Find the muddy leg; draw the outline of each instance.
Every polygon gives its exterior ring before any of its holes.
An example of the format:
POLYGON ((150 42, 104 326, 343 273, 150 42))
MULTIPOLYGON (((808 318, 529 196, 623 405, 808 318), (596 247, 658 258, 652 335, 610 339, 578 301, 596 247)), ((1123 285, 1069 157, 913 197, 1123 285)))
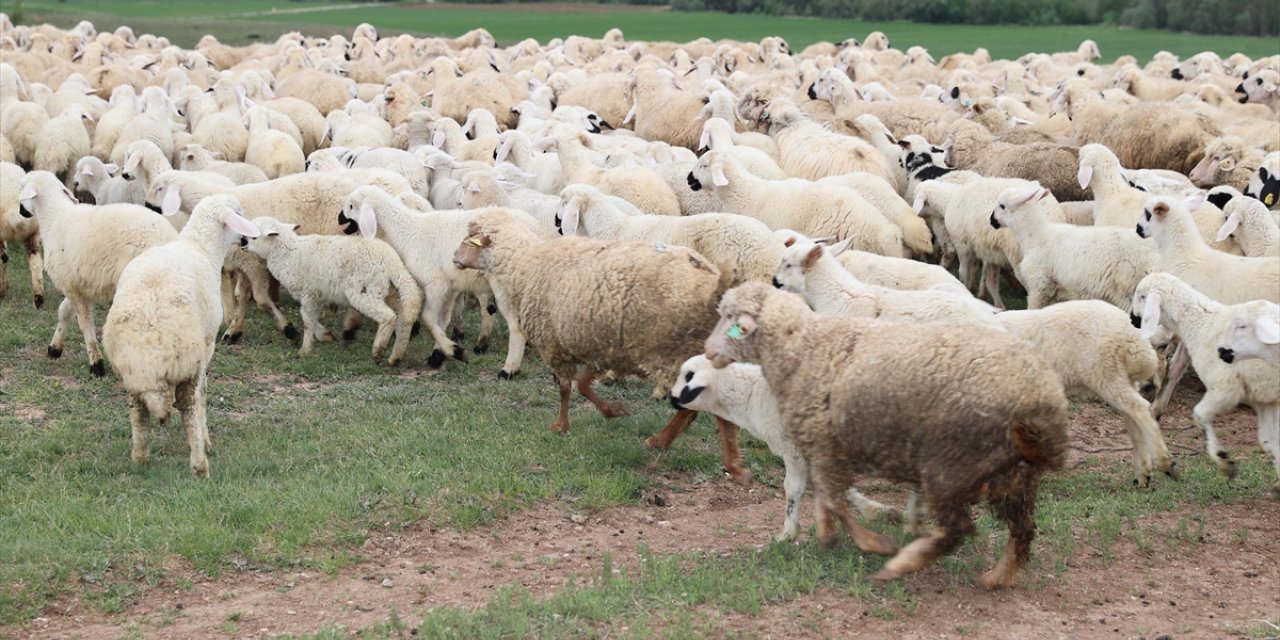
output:
POLYGON ((698 413, 694 411, 680 409, 662 431, 646 439, 645 446, 651 448, 668 449, 676 438, 689 426, 698 413))
POLYGON ((721 439, 724 467, 734 482, 742 486, 747 486, 751 483, 752 474, 745 466, 739 445, 739 430, 738 426, 718 416, 716 418, 719 435, 721 439))
POLYGON ((1029 559, 1031 542, 1035 536, 1034 512, 1038 482, 1038 474, 1025 465, 1019 465, 1004 478, 992 480, 989 486, 988 501, 995 515, 1008 526, 1009 538, 1004 552, 995 566, 980 577, 981 584, 988 589, 1005 588, 1013 586, 1017 574, 1029 559))
POLYGON ((590 367, 585 367, 577 381, 577 387, 579 392, 596 407, 605 418, 612 418, 629 415, 625 405, 619 401, 605 401, 596 394, 592 388, 592 383, 597 371, 590 367))
POLYGON ((954 549, 973 528, 973 523, 966 504, 953 509, 950 513, 938 513, 939 526, 934 528, 930 535, 918 538, 903 548, 885 564, 883 568, 870 577, 875 580, 891 580, 919 570, 930 564, 938 558, 954 549))
POLYGON ((556 378, 559 386, 560 398, 559 412, 557 420, 549 426, 549 431, 560 433, 567 433, 569 429, 568 413, 569 401, 572 389, 573 370, 571 368, 566 375, 561 375, 557 374, 556 378))

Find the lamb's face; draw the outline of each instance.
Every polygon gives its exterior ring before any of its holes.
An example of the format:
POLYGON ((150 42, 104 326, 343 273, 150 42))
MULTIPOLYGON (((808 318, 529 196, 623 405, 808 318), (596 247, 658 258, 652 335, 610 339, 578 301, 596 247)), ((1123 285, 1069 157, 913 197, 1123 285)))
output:
POLYGON ((1158 222, 1162 222, 1169 213, 1170 208, 1167 202, 1157 198, 1152 198, 1146 205, 1136 227, 1136 231, 1140 238, 1150 238, 1154 237, 1156 227, 1158 222))
POLYGON ((1277 91, 1280 84, 1280 74, 1269 70, 1264 70, 1253 77, 1245 79, 1236 88, 1236 92, 1240 94, 1239 103, 1266 103, 1277 91))
POLYGON ((728 185, 729 181, 724 171, 724 159, 718 152, 712 151, 704 154, 695 165, 687 177, 687 184, 692 191, 698 191, 705 187, 719 188, 728 185))
POLYGON ((469 227, 467 237, 463 240, 455 251, 453 259, 454 265, 461 269, 473 269, 484 270, 488 269, 490 252, 492 245, 492 239, 490 233, 482 229, 473 222, 469 227))
POLYGON ((805 273, 822 255, 823 249, 820 244, 809 242, 798 242, 784 250, 778 267, 773 278, 774 287, 803 295, 805 291, 805 273))
POLYGON ((1255 301, 1237 310, 1222 337, 1218 350, 1221 359, 1228 363, 1241 360, 1268 357, 1268 350, 1275 350, 1280 343, 1280 305, 1264 301, 1255 301))
POLYGON ((706 356, 701 354, 692 357, 683 363, 676 381, 670 390, 670 402, 676 410, 687 409, 699 411, 708 411, 712 409, 708 394, 704 397, 703 392, 710 388, 716 375, 716 371, 711 362, 706 356))
POLYGON ((285 236, 292 235, 296 225, 287 224, 267 216, 255 218, 251 223, 259 230, 259 236, 241 241, 241 246, 246 248, 251 252, 265 259, 277 250, 285 240, 285 236))
POLYGON ((356 234, 359 230, 358 226, 359 212, 363 202, 353 195, 345 201, 337 216, 337 221, 339 225, 343 227, 344 234, 349 235, 356 234))

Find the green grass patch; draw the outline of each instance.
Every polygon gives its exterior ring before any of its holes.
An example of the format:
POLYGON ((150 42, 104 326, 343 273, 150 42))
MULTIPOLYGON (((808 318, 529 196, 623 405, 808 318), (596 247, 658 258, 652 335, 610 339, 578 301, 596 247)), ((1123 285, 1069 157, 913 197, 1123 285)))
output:
POLYGON ((635 10, 631 7, 606 10, 595 4, 578 11, 548 10, 538 7, 479 8, 467 5, 390 4, 333 10, 329 3, 283 3, 271 0, 237 0, 217 3, 110 0, 26 0, 27 20, 70 26, 87 17, 101 29, 112 29, 125 22, 136 30, 163 34, 180 46, 191 46, 205 33, 213 33, 230 44, 273 40, 281 33, 296 30, 313 35, 348 33, 355 25, 366 21, 389 33, 456 36, 476 27, 486 27, 502 44, 532 37, 542 42, 571 35, 599 37, 610 28, 619 26, 630 40, 688 41, 697 38, 755 40, 772 35, 784 36, 796 51, 816 41, 840 41, 849 37, 863 38, 873 29, 887 33, 895 47, 905 50, 912 45, 926 46, 936 56, 985 46, 994 57, 1012 59, 1029 52, 1074 51, 1082 39, 1095 39, 1107 61, 1126 54, 1145 60, 1162 49, 1184 57, 1209 49, 1225 57, 1238 51, 1255 58, 1280 52, 1276 39, 1233 36, 1211 36, 1099 26, 1066 26, 940 25, 899 22, 881 22, 635 10))

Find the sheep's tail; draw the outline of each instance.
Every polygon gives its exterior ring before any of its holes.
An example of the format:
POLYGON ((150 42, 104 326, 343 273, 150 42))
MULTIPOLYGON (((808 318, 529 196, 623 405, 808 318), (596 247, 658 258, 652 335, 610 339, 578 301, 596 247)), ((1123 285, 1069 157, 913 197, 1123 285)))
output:
POLYGON ((1062 422, 1038 419, 1034 420, 1016 420, 1010 428, 1010 436, 1014 447, 1029 464, 1036 467, 1043 467, 1056 470, 1064 465, 1067 445, 1065 427, 1062 422))
POLYGON ((153 418, 162 423, 166 422, 169 416, 171 405, 168 393, 163 390, 141 392, 139 395, 153 418))

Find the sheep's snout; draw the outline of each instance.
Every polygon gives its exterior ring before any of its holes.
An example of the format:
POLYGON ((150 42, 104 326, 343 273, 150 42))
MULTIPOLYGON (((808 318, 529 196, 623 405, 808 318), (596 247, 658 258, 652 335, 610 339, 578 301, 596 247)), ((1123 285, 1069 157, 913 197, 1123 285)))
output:
POLYGON ((807 92, 808 97, 812 100, 816 100, 817 96, 815 86, 816 88, 816 82, 810 85, 807 92))
POLYGON ((340 209, 337 220, 339 225, 342 226, 343 233, 346 235, 353 235, 359 231, 359 226, 357 221, 351 218, 346 216, 343 210, 340 209))
POLYGON ((158 214, 164 214, 161 208, 149 202, 146 202, 145 205, 146 208, 158 214))
POLYGON ((779 289, 783 289, 784 287, 783 283, 779 281, 776 276, 772 278, 772 283, 774 287, 779 289))
POLYGON ((1171 73, 1171 77, 1177 80, 1181 80, 1185 79, 1183 74, 1179 68, 1175 68, 1171 73))
POLYGON ((1235 92, 1242 94, 1237 101, 1242 104, 1248 103, 1249 97, 1243 82, 1236 87, 1235 92))
POLYGON ((1221 359, 1225 362, 1231 364, 1234 360, 1235 356, 1233 350, 1229 348, 1219 347, 1218 352, 1221 359))
POLYGON ((1129 314, 1131 323, 1134 328, 1141 329, 1142 320, 1140 316, 1132 313, 1129 314))
POLYGON ((1144 239, 1148 237, 1145 232, 1141 224, 1140 223, 1136 225, 1136 232, 1138 236, 1144 239))
POLYGON ((683 410, 688 408, 689 403, 693 402, 707 387, 697 387, 685 386, 680 391, 679 395, 671 394, 669 397, 672 407, 678 410, 683 410))
POLYGON ((1002 227, 1001 223, 997 220, 994 210, 989 218, 990 224, 994 229, 1001 229, 1002 227))
POLYGON ((242 248, 247 248, 249 243, 248 238, 242 235, 239 240, 239 246, 242 248))
POLYGON ((19 207, 19 215, 24 218, 29 219, 33 217, 32 211, 24 204, 20 202, 19 207))
POLYGON ((694 176, 693 172, 690 172, 687 177, 687 183, 691 190, 695 191, 699 191, 702 187, 702 183, 694 176))

